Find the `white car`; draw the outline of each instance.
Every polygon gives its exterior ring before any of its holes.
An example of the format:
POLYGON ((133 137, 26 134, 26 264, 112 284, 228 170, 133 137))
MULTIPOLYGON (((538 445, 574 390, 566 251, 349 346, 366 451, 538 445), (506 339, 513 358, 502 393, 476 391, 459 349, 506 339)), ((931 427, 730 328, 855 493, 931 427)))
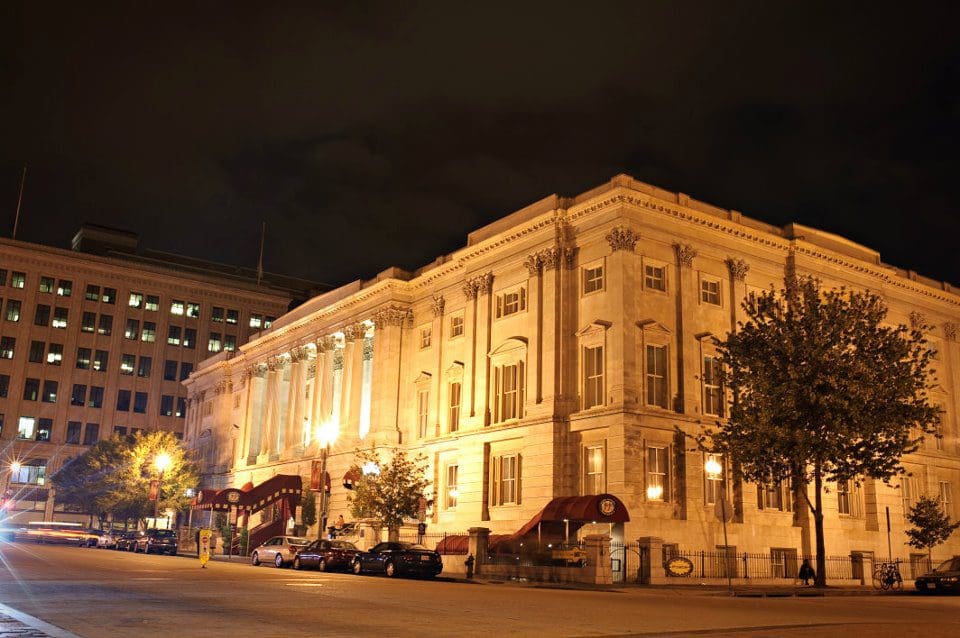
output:
POLYGON ((309 539, 301 537, 289 536, 278 536, 272 538, 252 551, 251 556, 251 564, 256 567, 262 563, 271 563, 280 568, 292 563, 297 553, 309 544, 309 539))

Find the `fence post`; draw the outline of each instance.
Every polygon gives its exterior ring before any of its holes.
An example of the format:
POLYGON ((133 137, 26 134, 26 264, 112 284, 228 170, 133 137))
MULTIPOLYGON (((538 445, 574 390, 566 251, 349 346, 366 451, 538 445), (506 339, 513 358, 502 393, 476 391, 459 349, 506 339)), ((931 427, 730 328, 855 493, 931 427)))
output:
POLYGON ((748 579, 750 578, 748 568, 748 555, 745 551, 743 554, 743 578, 748 579))
POLYGON ((483 567, 487 560, 488 548, 490 529, 483 527, 473 527, 468 530, 469 537, 468 550, 468 554, 473 554, 475 561, 474 573, 478 576, 483 573, 483 567))
POLYGON ((701 578, 705 578, 705 551, 701 549, 700 556, 701 578))

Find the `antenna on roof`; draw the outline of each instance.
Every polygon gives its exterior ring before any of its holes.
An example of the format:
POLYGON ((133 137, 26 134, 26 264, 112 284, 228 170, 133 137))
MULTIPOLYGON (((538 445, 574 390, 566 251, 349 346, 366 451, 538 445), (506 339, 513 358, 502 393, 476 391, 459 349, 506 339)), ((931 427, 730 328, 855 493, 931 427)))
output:
POLYGON ((257 285, 259 286, 263 277, 263 259, 264 245, 266 224, 264 220, 262 223, 262 229, 258 264, 257 271, 257 285))
POLYGON ((22 173, 17 204, 12 235, 12 239, 16 238, 22 202, 27 166, 24 164, 22 171, 22 173))

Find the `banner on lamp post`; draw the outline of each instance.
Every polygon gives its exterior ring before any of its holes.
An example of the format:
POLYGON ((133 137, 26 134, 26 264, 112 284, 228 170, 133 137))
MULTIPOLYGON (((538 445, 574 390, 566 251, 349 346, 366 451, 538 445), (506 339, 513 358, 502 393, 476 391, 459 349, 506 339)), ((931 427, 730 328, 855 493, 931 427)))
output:
POLYGON ((158 497, 159 489, 159 479, 152 479, 150 484, 149 499, 151 501, 156 501, 158 497))

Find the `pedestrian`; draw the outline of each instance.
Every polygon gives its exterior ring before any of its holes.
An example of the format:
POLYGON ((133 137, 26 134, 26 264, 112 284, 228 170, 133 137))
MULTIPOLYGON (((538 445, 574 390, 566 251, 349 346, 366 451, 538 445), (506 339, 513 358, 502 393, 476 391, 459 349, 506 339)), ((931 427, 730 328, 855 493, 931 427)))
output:
POLYGON ((473 554, 469 554, 464 564, 466 569, 466 579, 472 579, 474 571, 474 566, 475 560, 473 554))
POLYGON ((800 567, 798 577, 802 580, 804 585, 808 587, 810 579, 815 581, 816 576, 814 570, 810 564, 809 559, 804 558, 800 567))

